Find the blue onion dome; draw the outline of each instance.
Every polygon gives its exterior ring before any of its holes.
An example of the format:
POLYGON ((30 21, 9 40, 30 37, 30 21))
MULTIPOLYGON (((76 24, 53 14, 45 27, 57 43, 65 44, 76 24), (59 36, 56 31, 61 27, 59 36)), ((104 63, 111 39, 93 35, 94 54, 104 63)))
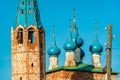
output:
POLYGON ((68 39, 64 44, 63 48, 67 51, 74 51, 76 49, 76 45, 74 41, 73 42, 71 38, 71 40, 68 39))
POLYGON ((93 55, 95 53, 96 54, 100 54, 103 50, 103 49, 102 45, 98 42, 95 42, 91 45, 90 45, 89 49, 91 53, 92 51, 93 55))
POLYGON ((61 51, 60 50, 56 45, 52 45, 48 50, 49 51, 47 51, 49 56, 58 56, 59 55, 61 51))
MULTIPOLYGON (((100 54, 103 50, 103 46, 99 43, 98 38, 98 34, 97 36, 98 31, 97 30, 97 26, 95 26, 95 32, 94 30, 95 38, 95 39, 92 45, 90 45, 89 49, 91 53, 92 51, 92 54, 100 54)), ((97 23, 96 22, 96 24, 97 24, 97 23)))
MULTIPOLYGON (((71 30, 71 23, 70 25, 70 35, 66 42, 64 43, 63 48, 67 51, 74 51, 76 49, 76 45, 74 41, 72 39, 71 32, 72 28, 71 30)), ((71 22, 71 20, 69 21, 71 22)))
POLYGON ((80 59, 82 59, 85 55, 85 53, 81 48, 80 52, 81 50, 80 59))
POLYGON ((80 36, 79 34, 76 39, 77 46, 80 47, 83 45, 83 40, 80 36))
POLYGON ((54 25, 53 28, 53 39, 52 44, 50 48, 49 47, 47 52, 49 56, 58 56, 59 55, 61 51, 60 50, 57 46, 56 43, 55 38, 54 25))

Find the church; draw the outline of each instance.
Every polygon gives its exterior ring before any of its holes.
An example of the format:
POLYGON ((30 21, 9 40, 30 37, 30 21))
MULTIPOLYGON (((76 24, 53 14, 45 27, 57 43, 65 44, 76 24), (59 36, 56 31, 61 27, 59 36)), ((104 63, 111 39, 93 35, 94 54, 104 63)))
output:
MULTIPOLYGON (((97 23, 96 23, 94 31, 94 42, 90 45, 89 49, 91 53, 93 64, 90 65, 82 62, 83 58, 85 55, 84 50, 81 49, 81 45, 82 47, 84 42, 83 40, 79 34, 78 29, 76 25, 76 12, 74 8, 74 13, 73 20, 70 21, 69 35, 66 41, 63 45, 63 47, 65 51, 65 55, 66 59, 63 66, 58 66, 58 55, 59 57, 61 51, 57 45, 55 38, 55 28, 53 25, 52 38, 52 42, 48 44, 52 44, 46 51, 45 34, 46 31, 45 31, 44 27, 41 22, 40 13, 38 8, 38 4, 37 0, 19 0, 18 9, 15 26, 15 28, 11 28, 11 35, 12 55, 12 80, 107 80, 106 77, 106 72, 104 71, 100 61, 101 57, 101 53, 103 49, 103 47, 100 43, 98 39, 98 36, 97 23), (49 69, 46 73, 46 54, 50 55, 49 56, 49 60, 50 66, 49 64, 49 69), (72 26, 72 21, 73 21, 73 25, 72 26)), ((111 78, 116 78, 118 73, 116 72, 112 72, 111 74, 111 78)))

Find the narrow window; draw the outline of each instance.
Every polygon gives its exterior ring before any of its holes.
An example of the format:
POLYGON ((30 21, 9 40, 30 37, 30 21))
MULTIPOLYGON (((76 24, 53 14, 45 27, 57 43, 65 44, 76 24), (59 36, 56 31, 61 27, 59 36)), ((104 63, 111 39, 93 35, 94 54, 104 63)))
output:
POLYGON ((24 5, 24 1, 22 1, 22 5, 24 5))
POLYGON ((18 44, 23 44, 23 29, 18 29, 18 37, 17 35, 18 44))
POLYGON ((20 80, 22 80, 22 77, 20 77, 20 80))
POLYGON ((34 31, 31 27, 28 31, 28 42, 33 44, 34 42, 34 31))
POLYGON ((32 62, 31 67, 33 67, 34 66, 32 62))
POLYGON ((29 6, 30 4, 30 0, 28 2, 29 6))
POLYGON ((21 10, 21 14, 24 14, 24 10, 22 8, 21 10))

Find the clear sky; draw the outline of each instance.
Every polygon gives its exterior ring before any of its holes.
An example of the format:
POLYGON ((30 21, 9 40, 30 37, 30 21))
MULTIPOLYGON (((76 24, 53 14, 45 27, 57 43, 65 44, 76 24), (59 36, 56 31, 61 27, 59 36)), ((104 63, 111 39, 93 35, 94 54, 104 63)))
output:
MULTIPOLYGON (((85 56, 83 62, 87 63, 88 64, 92 64, 92 61, 91 54, 89 51, 89 47, 92 43, 94 39, 94 23, 97 22, 98 22, 98 28, 99 42, 103 45, 104 49, 101 56, 103 56, 102 57, 101 61, 103 66, 105 66, 106 60, 106 52, 105 48, 104 43, 107 42, 107 31, 104 30, 104 27, 107 27, 109 23, 113 25, 113 33, 116 37, 113 39, 112 60, 112 67, 113 71, 117 71, 120 72, 120 26, 120 0, 40 0, 38 1, 42 24, 43 24, 46 31, 46 49, 51 46, 50 45, 52 40, 51 35, 52 29, 52 25, 55 25, 56 36, 56 40, 57 44, 61 50, 61 53, 58 60, 59 60, 59 66, 60 66, 64 65, 65 57, 65 52, 63 48, 63 45, 69 34, 69 19, 72 18, 73 18, 73 8, 76 8, 77 24, 78 29, 79 27, 79 33, 83 40, 84 40, 84 44, 82 47, 82 48, 85 52, 85 56)), ((0 80, 11 80, 11 27, 14 27, 17 11, 18 0, 1 0, 0 3, 0 37, 1 35, 0 44, 0 80)), ((48 71, 49 62, 49 58, 47 54, 46 55, 46 67, 48 71)))

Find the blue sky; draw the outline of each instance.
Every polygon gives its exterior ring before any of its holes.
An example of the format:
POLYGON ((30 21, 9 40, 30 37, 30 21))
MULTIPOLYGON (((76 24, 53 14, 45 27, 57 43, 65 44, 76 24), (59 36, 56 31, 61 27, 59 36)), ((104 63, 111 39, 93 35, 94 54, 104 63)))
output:
MULTIPOLYGON (((104 27, 107 27, 109 23, 113 25, 113 33, 116 37, 113 40, 112 59, 112 65, 113 71, 117 71, 120 72, 120 57, 119 59, 120 53, 120 8, 120 4, 119 6, 120 0, 40 0, 38 1, 42 24, 43 24, 46 31, 46 49, 51 46, 50 45, 52 40, 51 35, 52 29, 52 25, 55 25, 56 35, 56 40, 57 44, 61 50, 61 53, 58 60, 59 60, 59 66, 64 65, 65 57, 65 52, 63 48, 63 45, 69 34, 69 19, 72 18, 73 18, 73 8, 76 8, 77 24, 78 29, 79 27, 79 33, 81 37, 82 37, 84 41, 84 46, 83 44, 82 48, 85 52, 85 56, 83 62, 90 64, 92 64, 92 61, 91 54, 89 51, 89 47, 92 43, 94 39, 94 23, 96 22, 100 23, 98 25, 98 37, 100 42, 104 47, 104 49, 101 56, 101 61, 103 65, 104 66, 105 66, 105 62, 106 54, 104 43, 107 42, 107 31, 104 30, 104 27)), ((14 27, 17 10, 18 0, 12 0, 14 1, 8 0, 1 0, 0 3, 0 27, 0 37, 1 35, 0 44, 0 80, 11 80, 11 29, 12 25, 14 27)), ((46 55, 46 66, 48 70, 49 62, 49 58, 47 54, 46 55)))

